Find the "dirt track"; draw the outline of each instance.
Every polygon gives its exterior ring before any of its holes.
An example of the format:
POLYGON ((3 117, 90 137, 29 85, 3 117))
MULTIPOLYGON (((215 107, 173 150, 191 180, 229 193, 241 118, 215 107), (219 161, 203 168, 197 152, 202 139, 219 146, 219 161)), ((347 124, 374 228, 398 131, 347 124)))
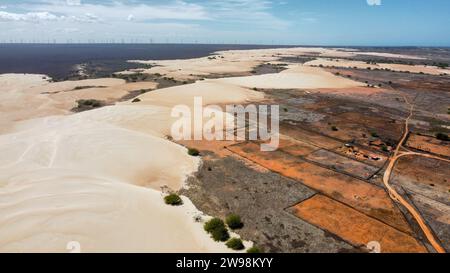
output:
POLYGON ((421 156, 445 161, 450 162, 450 160, 445 159, 435 156, 430 155, 411 152, 401 153, 400 151, 409 134, 409 122, 413 115, 414 105, 410 103, 405 96, 405 101, 410 107, 410 114, 405 121, 405 130, 404 134, 402 138, 398 144, 396 149, 393 155, 390 159, 388 167, 383 177, 383 181, 388 191, 391 198, 405 207, 414 218, 417 222, 428 240, 435 250, 439 253, 445 253, 445 250, 436 239, 432 231, 425 222, 423 218, 417 210, 410 204, 391 186, 389 182, 393 171, 397 162, 401 157, 408 156, 421 156))

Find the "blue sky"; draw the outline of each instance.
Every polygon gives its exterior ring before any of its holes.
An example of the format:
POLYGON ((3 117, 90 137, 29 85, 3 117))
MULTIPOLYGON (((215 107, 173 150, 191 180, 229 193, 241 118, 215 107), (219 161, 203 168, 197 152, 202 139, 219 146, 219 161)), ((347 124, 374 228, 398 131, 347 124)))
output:
POLYGON ((0 0, 0 41, 81 42, 175 42, 228 43, 327 45, 383 45, 400 46, 411 45, 450 46, 450 1, 446 0, 260 0, 119 0, 111 1, 91 0, 0 0))

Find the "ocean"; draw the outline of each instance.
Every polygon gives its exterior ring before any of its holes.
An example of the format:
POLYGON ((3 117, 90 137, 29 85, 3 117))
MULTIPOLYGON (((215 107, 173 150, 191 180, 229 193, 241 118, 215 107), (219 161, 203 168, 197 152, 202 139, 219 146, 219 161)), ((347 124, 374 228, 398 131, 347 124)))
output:
POLYGON ((150 60, 183 59, 196 58, 211 55, 214 51, 240 49, 256 49, 282 47, 280 46, 246 45, 224 45, 202 44, 0 44, 0 74, 9 73, 22 73, 45 74, 57 80, 67 79, 76 77, 77 66, 84 64, 92 72, 91 77, 98 77, 109 76, 111 73, 127 69, 138 68, 143 65, 137 64, 127 63, 127 60, 150 60))

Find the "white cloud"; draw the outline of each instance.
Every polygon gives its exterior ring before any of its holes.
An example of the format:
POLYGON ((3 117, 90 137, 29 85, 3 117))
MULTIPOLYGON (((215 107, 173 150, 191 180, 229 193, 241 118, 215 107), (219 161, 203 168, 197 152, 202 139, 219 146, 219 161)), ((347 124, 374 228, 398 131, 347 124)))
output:
POLYGON ((84 15, 78 16, 71 16, 70 18, 74 20, 79 22, 90 23, 97 23, 101 21, 102 21, 101 18, 94 14, 90 13, 85 13, 84 15))
POLYGON ((66 0, 67 5, 72 6, 77 6, 81 5, 81 0, 66 0))
POLYGON ((367 4, 371 6, 380 6, 382 3, 382 1, 380 0, 367 0, 367 4))
POLYGON ((29 37, 57 39, 95 39, 140 37, 147 40, 151 37, 160 40, 173 39, 181 39, 193 41, 211 39, 210 37, 220 37, 212 39, 235 39, 235 37, 248 40, 259 32, 269 30, 284 31, 290 26, 289 22, 272 14, 273 5, 278 5, 279 1, 265 0, 200 0, 196 1, 190 0, 140 1, 134 0, 92 1, 64 0, 33 0, 15 4, 9 8, 17 13, 8 13, 0 14, 0 23, 7 31, 0 33, 0 37, 29 37), (41 22, 46 24, 35 24, 26 31, 20 32, 13 30, 23 26, 15 22, 25 22, 29 24, 41 22), (74 29, 78 32, 60 31, 49 33, 48 29, 74 29))
POLYGON ((64 16, 58 16, 48 12, 30 12, 21 14, 19 13, 13 13, 0 11, 0 21, 20 21, 29 22, 50 21, 54 21, 61 20, 65 18, 64 16))
POLYGON ((0 22, 23 22, 36 23, 43 22, 62 21, 73 22, 92 23, 96 23, 101 22, 101 18, 95 15, 90 13, 86 13, 78 16, 71 16, 57 15, 53 13, 47 12, 37 12, 17 13, 13 13, 0 11, 0 22))
POLYGON ((64 14, 67 16, 81 17, 87 13, 94 14, 101 14, 103 19, 106 21, 115 22, 126 21, 129 14, 133 14, 134 19, 138 18, 143 21, 148 20, 208 20, 210 19, 206 11, 203 6, 196 4, 188 3, 179 0, 163 4, 125 4, 122 2, 113 2, 109 4, 97 4, 85 3, 78 5, 62 5, 55 2, 51 2, 35 5, 29 5, 30 10, 31 9, 42 11, 46 11, 58 14, 64 14))
POLYGON ((278 18, 271 14, 271 10, 273 3, 269 0, 216 0, 200 1, 196 3, 188 2, 181 0, 168 1, 159 4, 136 1, 128 1, 124 2, 124 0, 110 1, 107 5, 100 2, 89 2, 78 0, 44 0, 46 1, 26 3, 18 5, 21 10, 28 10, 29 13, 44 12, 60 17, 79 22, 95 23, 100 22, 110 23, 131 22, 144 22, 149 23, 156 20, 195 21, 213 20, 223 24, 248 24, 258 28, 284 28, 289 25, 288 21, 278 18), (100 14, 102 18, 95 16, 100 14))
POLYGON ((212 13, 211 16, 218 21, 223 21, 233 23, 239 23, 248 25, 252 25, 252 27, 261 28, 282 29, 289 26, 289 22, 272 15, 271 10, 273 5, 272 1, 266 0, 210 0, 205 4, 212 13))

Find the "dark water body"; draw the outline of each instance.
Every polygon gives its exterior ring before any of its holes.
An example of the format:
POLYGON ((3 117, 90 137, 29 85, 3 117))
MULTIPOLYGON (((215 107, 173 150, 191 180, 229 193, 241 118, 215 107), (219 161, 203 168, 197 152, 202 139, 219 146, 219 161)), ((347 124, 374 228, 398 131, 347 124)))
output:
POLYGON ((279 46, 243 45, 217 45, 185 44, 0 44, 0 74, 7 73, 24 73, 45 74, 59 80, 75 77, 75 66, 81 64, 87 64, 92 77, 106 76, 118 71, 134 68, 138 68, 142 65, 128 63, 125 61, 134 59, 143 60, 186 59, 207 56, 216 51, 224 50, 243 49, 253 49, 274 48, 279 46))

